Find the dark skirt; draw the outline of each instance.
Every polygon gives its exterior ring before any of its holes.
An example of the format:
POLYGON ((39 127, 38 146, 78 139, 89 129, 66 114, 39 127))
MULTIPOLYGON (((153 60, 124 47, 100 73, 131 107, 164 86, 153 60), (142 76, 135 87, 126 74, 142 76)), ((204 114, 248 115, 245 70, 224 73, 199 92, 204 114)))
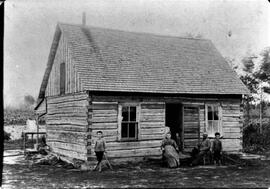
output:
POLYGON ((101 162, 102 161, 104 153, 104 151, 97 151, 95 152, 98 163, 99 162, 101 162))

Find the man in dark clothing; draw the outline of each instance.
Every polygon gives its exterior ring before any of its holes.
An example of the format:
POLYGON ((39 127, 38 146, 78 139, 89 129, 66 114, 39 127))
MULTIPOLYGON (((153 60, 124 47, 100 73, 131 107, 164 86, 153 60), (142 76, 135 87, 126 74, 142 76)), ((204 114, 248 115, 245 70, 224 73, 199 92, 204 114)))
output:
POLYGON ((213 142, 212 149, 214 162, 216 165, 216 162, 219 166, 221 163, 221 156, 222 148, 222 144, 220 140, 220 133, 216 132, 215 135, 215 140, 213 142))
POLYGON ((211 143, 209 139, 208 140, 208 136, 205 132, 205 134, 203 134, 203 138, 202 142, 198 145, 199 150, 199 154, 197 156, 192 162, 190 165, 192 166, 195 165, 199 164, 199 163, 202 159, 203 157, 209 153, 210 153, 211 143))

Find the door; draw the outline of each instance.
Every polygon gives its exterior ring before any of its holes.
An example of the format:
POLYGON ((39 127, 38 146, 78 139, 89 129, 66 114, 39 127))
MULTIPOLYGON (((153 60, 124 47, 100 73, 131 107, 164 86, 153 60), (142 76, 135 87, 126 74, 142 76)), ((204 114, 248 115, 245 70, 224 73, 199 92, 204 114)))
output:
POLYGON ((199 107, 197 106, 195 106, 183 105, 183 132, 184 146, 184 150, 186 151, 190 151, 195 147, 196 147, 199 141, 200 133, 199 111, 199 107))
MULTIPOLYGON (((176 133, 178 133, 181 137, 182 129, 182 106, 181 104, 177 104, 167 103, 166 106, 166 111, 165 122, 166 126, 170 127, 170 130, 172 135, 172 139, 176 140, 176 133)), ((182 140, 182 137, 181 138, 182 140)))

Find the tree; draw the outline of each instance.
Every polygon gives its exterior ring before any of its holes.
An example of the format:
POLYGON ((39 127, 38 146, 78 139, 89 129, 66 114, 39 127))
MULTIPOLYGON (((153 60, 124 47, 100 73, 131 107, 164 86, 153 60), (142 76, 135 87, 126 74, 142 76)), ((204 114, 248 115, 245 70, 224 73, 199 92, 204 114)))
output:
MULTIPOLYGON (((268 84, 268 86, 270 86, 270 47, 263 49, 263 51, 257 56, 252 55, 250 56, 244 57, 242 60, 243 67, 243 71, 245 71, 245 75, 242 75, 240 78, 243 82, 248 88, 253 95, 254 96, 248 96, 244 98, 244 106, 247 112, 247 120, 249 123, 249 118, 250 102, 255 101, 254 94, 258 94, 261 93, 260 97, 261 96, 263 92, 266 93, 270 94, 270 87, 269 87, 264 86, 263 88, 263 84, 268 84), (257 61, 260 55, 259 65, 259 69, 255 71, 255 65, 254 60, 257 59, 257 61)), ((265 106, 265 102, 260 98, 260 131, 262 134, 262 128, 261 117, 263 113, 264 115, 265 106)))

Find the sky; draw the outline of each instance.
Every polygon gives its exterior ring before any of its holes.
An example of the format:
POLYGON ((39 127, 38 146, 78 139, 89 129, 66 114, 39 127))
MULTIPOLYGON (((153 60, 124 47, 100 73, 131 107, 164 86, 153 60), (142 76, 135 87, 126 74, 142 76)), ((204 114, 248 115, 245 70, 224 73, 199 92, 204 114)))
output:
POLYGON ((37 98, 41 83, 45 70, 50 49, 57 22, 76 24, 82 24, 82 13, 86 12, 86 25, 92 26, 130 31, 150 33, 173 36, 201 35, 203 38, 210 39, 221 53, 223 57, 234 59, 238 62, 245 56, 253 53, 257 54, 265 48, 270 46, 270 3, 266 0, 165 0, 64 0, 5 0, 4 53, 4 105, 15 106, 22 102, 25 95, 31 95, 37 98))

